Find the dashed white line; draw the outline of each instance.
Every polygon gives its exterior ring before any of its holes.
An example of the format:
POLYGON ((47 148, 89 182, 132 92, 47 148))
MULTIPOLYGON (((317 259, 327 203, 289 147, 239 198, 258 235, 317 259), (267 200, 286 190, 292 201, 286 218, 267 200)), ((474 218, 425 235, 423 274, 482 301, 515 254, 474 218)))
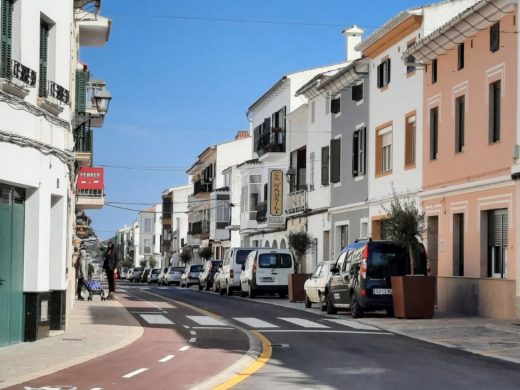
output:
POLYGON ((152 315, 148 314, 140 314, 141 317, 147 322, 151 324, 169 325, 173 325, 174 323, 164 316, 165 315, 159 314, 152 315))
POLYGON ((198 326, 200 327, 195 326, 191 328, 193 329, 208 330, 234 330, 237 328, 229 327, 220 327, 202 326, 198 326))
POLYGON ((185 316, 189 319, 195 322, 200 325, 205 326, 226 326, 227 324, 221 321, 211 317, 207 316, 185 316))
POLYGON ((328 321, 342 325, 356 329, 365 330, 378 330, 380 329, 371 326, 360 323, 359 322, 340 319, 326 319, 326 321, 328 321))
POLYGON ((188 329, 191 328, 187 325, 183 325, 184 328, 188 329))
POLYGON ((122 377, 124 378, 130 378, 135 376, 139 374, 148 370, 148 368, 141 368, 139 369, 134 371, 127 374, 122 377))
POLYGON ((234 320, 241 322, 253 328, 278 328, 278 326, 259 319, 250 317, 241 317, 239 318, 234 318, 234 320))
POLYGON ((184 346, 180 348, 179 351, 185 351, 189 349, 191 347, 189 346, 184 346))
POLYGON ((168 355, 163 358, 157 361, 163 363, 168 361, 174 358, 176 356, 174 355, 168 355))
POLYGON ((329 328, 328 326, 311 321, 305 319, 297 318, 281 318, 279 317, 280 320, 286 321, 299 326, 306 328, 329 328))
POLYGON ((101 388, 97 387, 96 388, 92 388, 89 390, 104 390, 101 388))
POLYGON ((195 343, 197 340, 197 338, 193 337, 189 339, 188 342, 193 343, 195 343))
POLYGON ((196 335, 197 334, 196 331, 190 330, 190 334, 192 335, 196 335))

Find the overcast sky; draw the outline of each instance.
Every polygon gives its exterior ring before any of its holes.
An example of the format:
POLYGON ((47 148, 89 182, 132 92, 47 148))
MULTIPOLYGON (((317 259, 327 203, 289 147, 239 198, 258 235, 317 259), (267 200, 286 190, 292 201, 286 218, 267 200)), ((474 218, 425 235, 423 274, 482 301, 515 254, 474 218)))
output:
MULTIPOLYGON (((245 114, 247 107, 269 88, 284 74, 303 69, 341 62, 345 57, 342 29, 356 24, 369 33, 402 10, 429 3, 417 0, 319 0, 163 0, 141 1, 103 0, 101 14, 113 20, 111 38, 105 48, 81 48, 81 60, 88 64, 95 78, 105 80, 113 97, 104 127, 95 130, 94 165, 111 165, 125 168, 105 167, 106 202, 137 203, 118 205, 133 209, 143 209, 152 204, 161 202, 161 194, 164 189, 187 183, 186 170, 206 146, 232 139, 238 130, 249 128, 245 114), (164 167, 169 169, 160 171, 142 169, 149 167, 164 167)), ((116 230, 136 219, 137 212, 113 208, 107 205, 101 210, 88 210, 98 236, 105 238, 113 236, 116 230)))

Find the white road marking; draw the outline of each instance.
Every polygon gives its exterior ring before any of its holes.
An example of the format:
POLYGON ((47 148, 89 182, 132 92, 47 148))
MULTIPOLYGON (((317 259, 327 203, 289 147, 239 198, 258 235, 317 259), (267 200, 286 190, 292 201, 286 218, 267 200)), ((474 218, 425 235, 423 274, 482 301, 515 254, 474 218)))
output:
POLYGON ((189 349, 191 347, 189 346, 184 346, 180 348, 179 351, 185 351, 189 349))
POLYGON ((157 361, 163 363, 168 361, 174 358, 176 356, 174 355, 168 355, 163 358, 157 361))
POLYGON ((227 324, 221 321, 211 317, 207 316, 187 316, 187 318, 199 324, 199 325, 208 326, 226 326, 227 324))
POLYGON ((136 314, 152 314, 156 315, 159 313, 156 311, 130 311, 131 313, 136 314))
POLYGON ((89 390, 104 390, 101 388, 97 387, 96 388, 92 388, 89 390))
POLYGON ((242 317, 240 318, 232 318, 235 320, 243 323, 253 328, 278 328, 278 326, 259 319, 250 317, 242 317))
POLYGON ((393 335, 392 333, 386 332, 352 331, 330 330, 324 330, 316 329, 312 330, 306 329, 295 329, 291 330, 277 329, 268 329, 260 331, 263 333, 273 333, 277 332, 281 333, 285 332, 286 333, 329 333, 352 334, 357 334, 378 335, 393 335))
POLYGON ((297 318, 281 318, 279 317, 278 319, 306 328, 325 328, 323 329, 329 328, 328 326, 311 321, 305 319, 297 318))
POLYGON ((188 329, 191 328, 187 325, 183 325, 184 328, 188 329))
POLYGON ((148 370, 148 368, 143 368, 136 370, 127 374, 122 377, 124 378, 130 378, 148 370))
POLYGON ((196 335, 197 334, 196 331, 190 330, 190 334, 192 335, 196 335))
POLYGON ((199 327, 195 326, 191 328, 193 329, 210 330, 234 330, 237 328, 227 327, 222 327, 200 326, 199 327))
POLYGON ((197 340, 197 338, 193 337, 189 339, 188 342, 193 343, 195 343, 197 340))
POLYGON ((157 314, 153 315, 149 314, 140 314, 141 317, 150 324, 169 325, 173 325, 174 323, 163 315, 161 314, 157 314))
POLYGON ((371 326, 360 323, 359 322, 340 319, 326 319, 326 321, 328 321, 342 325, 350 327, 355 329, 366 330, 378 330, 380 329, 371 326))

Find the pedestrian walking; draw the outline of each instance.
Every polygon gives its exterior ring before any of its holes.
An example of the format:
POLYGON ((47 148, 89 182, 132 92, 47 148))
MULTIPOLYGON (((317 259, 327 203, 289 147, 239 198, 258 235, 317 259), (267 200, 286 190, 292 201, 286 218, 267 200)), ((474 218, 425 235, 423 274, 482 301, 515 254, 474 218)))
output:
POLYGON ((109 287, 109 291, 108 300, 115 300, 116 298, 114 294, 116 289, 115 282, 115 276, 114 274, 116 269, 117 263, 117 254, 113 243, 109 241, 108 245, 104 260, 103 267, 106 273, 109 287))
POLYGON ((77 285, 76 291, 78 300, 84 300, 81 294, 85 279, 87 276, 87 255, 86 250, 82 248, 79 252, 79 255, 76 261, 76 265, 77 285))

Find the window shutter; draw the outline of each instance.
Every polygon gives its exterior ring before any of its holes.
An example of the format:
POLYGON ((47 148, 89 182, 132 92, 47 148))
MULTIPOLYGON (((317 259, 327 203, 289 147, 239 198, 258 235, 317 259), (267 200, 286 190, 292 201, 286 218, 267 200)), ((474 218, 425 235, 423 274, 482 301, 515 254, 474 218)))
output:
POLYGON ((438 109, 439 108, 435 107, 430 110, 430 159, 434 161, 437 157, 437 151, 438 153, 437 147, 438 137, 437 133, 438 129, 437 130, 438 122, 438 109))
POLYGON ((1 39, 0 62, 0 77, 11 78, 11 63, 12 41, 12 20, 13 4, 13 0, 1 0, 2 3, 0 13, 1 11, 1 33, 0 35, 1 39))
POLYGON ((321 156, 321 184, 324 185, 328 185, 329 183, 329 146, 325 146, 327 147, 322 147, 321 156))
POLYGON ((40 55, 39 78, 39 97, 47 97, 47 69, 48 47, 48 41, 49 27, 47 23, 41 21, 40 28, 40 55))
POLYGON ((499 80, 489 85, 489 143, 493 143, 500 140, 500 128, 501 94, 501 81, 499 80))
POLYGON ((490 27, 490 51, 493 52, 498 51, 500 46, 500 25, 498 21, 497 23, 490 27))
POLYGON ((341 138, 331 140, 330 153, 331 153, 330 174, 330 182, 335 183, 340 182, 340 176, 341 154, 341 138))
POLYGON ((391 79, 391 63, 390 59, 388 59, 386 60, 387 64, 387 70, 386 68, 387 75, 387 83, 385 85, 390 83, 391 79))
POLYGON ((360 131, 358 131, 360 130, 354 131, 353 135, 352 156, 352 175, 354 176, 358 176, 359 172, 359 163, 358 165, 359 157, 359 141, 360 131))
POLYGON ((340 112, 340 98, 338 97, 339 98, 332 99, 331 104, 331 113, 332 113, 336 114, 340 112))
POLYGON ((380 88, 383 86, 382 81, 383 80, 382 69, 383 68, 382 64, 381 64, 377 66, 377 87, 380 88))
POLYGON ((438 62, 437 64, 437 59, 435 59, 432 61, 432 65, 431 69, 432 75, 431 74, 432 80, 432 84, 437 82, 437 68, 438 62))
POLYGON ((461 96, 456 99, 455 105, 456 104, 455 140, 455 151, 460 153, 463 149, 464 143, 464 123, 465 105, 464 96, 461 96))
POLYGON ((508 244, 508 220, 507 209, 497 209, 489 212, 488 216, 489 220, 488 241, 488 246, 495 246, 506 247, 508 244))
POLYGON ((76 113, 84 113, 86 110, 86 90, 87 82, 89 78, 89 73, 85 71, 81 70, 77 70, 76 73, 76 113))
POLYGON ((360 148, 362 152, 362 157, 360 161, 359 171, 359 175, 364 175, 366 172, 366 161, 367 157, 366 138, 366 127, 364 127, 361 131, 361 133, 360 148))
POLYGON ((279 111, 279 117, 280 127, 283 129, 281 130, 285 130, 286 124, 286 106, 285 106, 280 110, 279 111))
POLYGON ((352 100, 355 101, 359 101, 363 99, 363 84, 361 84, 354 86, 352 89, 352 100))

